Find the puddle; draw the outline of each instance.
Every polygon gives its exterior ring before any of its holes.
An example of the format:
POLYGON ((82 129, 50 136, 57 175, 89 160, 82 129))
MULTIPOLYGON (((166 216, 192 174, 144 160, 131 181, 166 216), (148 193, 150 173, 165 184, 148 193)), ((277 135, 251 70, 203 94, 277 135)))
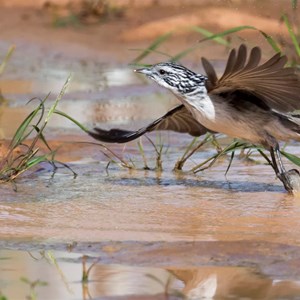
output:
POLYGON ((29 284, 38 280, 39 282, 33 290, 39 299, 49 300, 54 299, 164 299, 257 299, 295 299, 300 297, 300 282, 286 279, 282 280, 279 275, 274 277, 265 275, 255 268, 235 267, 215 267, 211 266, 193 267, 176 267, 172 266, 158 267, 149 266, 143 267, 113 264, 109 265, 101 264, 101 257, 85 257, 81 255, 54 251, 23 253, 25 252, 1 250, 0 255, 1 262, 0 271, 0 286, 2 293, 10 299, 25 299, 31 292, 29 284), (83 270, 88 271, 88 282, 82 282, 83 270))
MULTIPOLYGON (((130 155, 139 170, 127 170, 113 165, 106 171, 107 160, 98 149, 93 148, 90 161, 80 161, 69 164, 79 174, 75 180, 67 170, 61 168, 52 179, 49 166, 43 165, 40 170, 21 178, 17 183, 18 192, 14 192, 10 184, 1 185, 0 216, 0 291, 10 299, 23 299, 30 292, 28 284, 20 280, 21 275, 31 281, 39 280, 47 282, 47 286, 37 286, 38 299, 136 299, 165 299, 166 288, 171 299, 182 299, 183 295, 191 299, 219 299, 247 297, 251 299, 293 299, 300 296, 298 283, 300 276, 300 254, 299 221, 300 203, 297 199, 285 194, 281 185, 270 174, 270 168, 262 164, 249 166, 236 159, 226 179, 224 175, 228 161, 222 161, 213 168, 199 175, 172 172, 172 168, 188 140, 178 140, 177 133, 164 137, 166 142, 176 144, 163 157, 164 170, 160 172, 140 170, 143 166, 135 143, 129 143, 125 152, 130 155), (90 283, 82 284, 82 255, 88 255, 87 265, 97 262, 90 273, 90 283), (35 260, 29 254, 29 250, 36 257, 40 257, 39 251, 53 251, 59 267, 43 259, 35 260)), ((154 166, 155 156, 150 144, 145 142, 145 153, 150 166, 154 166)), ((195 155, 195 160, 205 159, 212 151, 209 147, 195 155)), ((120 145, 113 145, 114 150, 120 149, 120 145)))
MULTIPOLYGON (((136 165, 137 170, 124 169, 113 164, 106 170, 108 159, 99 147, 67 143, 59 152, 57 158, 67 162, 78 175, 75 180, 67 169, 59 169, 54 178, 49 165, 41 165, 39 169, 17 180, 17 193, 9 183, 1 185, 0 208, 0 292, 10 299, 23 299, 31 293, 29 284, 39 279, 48 285, 36 285, 37 299, 180 299, 292 299, 300 298, 299 284, 300 278, 300 200, 285 193, 281 183, 276 179, 270 167, 264 164, 249 164, 235 158, 228 174, 224 175, 230 158, 221 160, 212 168, 196 175, 186 172, 176 173, 172 170, 178 158, 182 156, 192 138, 185 135, 166 133, 159 135, 153 133, 149 135, 156 144, 163 140, 163 172, 143 170, 143 160, 135 141, 124 145, 111 145, 111 149, 136 165), (82 255, 87 255, 87 268, 96 262, 89 274, 89 283, 81 283, 83 266, 82 255), (41 258, 41 251, 52 252, 56 260, 41 258), (20 277, 27 278, 27 282, 21 281, 20 277)), ((17 59, 6 72, 0 83, 2 93, 11 100, 0 108, 0 136, 10 139, 20 122, 32 111, 32 106, 23 105, 34 96, 43 97, 51 90, 48 105, 52 104, 69 73, 74 73, 74 79, 58 108, 92 129, 96 124, 107 128, 116 127, 135 129, 160 116, 177 103, 174 99, 153 84, 148 85, 129 68, 125 66, 121 68, 95 62, 66 63, 60 68, 54 68, 51 61, 27 62, 25 66, 17 59), (16 73, 20 66, 28 71, 23 74, 16 73)), ((54 116, 46 131, 49 142, 58 145, 63 141, 92 141, 68 121, 54 116)), ((212 147, 204 147, 184 166, 186 171, 215 152, 212 147)), ((155 168, 156 152, 147 139, 142 139, 149 168, 155 168)), ((299 155, 297 144, 291 144, 287 151, 299 155)), ((254 155, 255 159, 262 161, 261 157, 254 155)))
POLYGON ((300 225, 299 216, 300 202, 285 194, 281 185, 271 178, 265 179, 270 170, 267 166, 254 168, 250 175, 232 168, 233 175, 228 175, 228 182, 218 168, 207 172, 201 176, 185 175, 177 175, 167 170, 160 174, 153 171, 129 171, 116 168, 106 173, 104 164, 73 165, 72 168, 79 174, 75 180, 71 174, 63 170, 51 180, 51 173, 43 172, 18 181, 16 194, 10 185, 2 186, 0 222, 1 228, 0 238, 50 239, 70 241, 88 241, 92 242, 109 240, 116 241, 211 241, 258 240, 296 245, 300 244, 298 229, 300 225))

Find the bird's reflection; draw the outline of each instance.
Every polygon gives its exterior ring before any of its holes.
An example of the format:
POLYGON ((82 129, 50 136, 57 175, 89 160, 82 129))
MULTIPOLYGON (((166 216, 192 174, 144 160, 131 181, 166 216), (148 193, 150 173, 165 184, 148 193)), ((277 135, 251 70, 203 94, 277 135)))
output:
POLYGON ((103 265, 97 264, 92 268, 88 288, 89 297, 113 296, 117 296, 123 299, 128 299, 128 295, 140 299, 164 299, 168 297, 172 299, 224 299, 229 297, 233 299, 247 298, 252 299, 274 299, 292 297, 300 297, 300 285, 297 281, 287 280, 283 281, 268 277, 262 274, 255 269, 240 267, 216 267, 212 266, 195 268, 173 268, 137 267, 118 265, 103 265))

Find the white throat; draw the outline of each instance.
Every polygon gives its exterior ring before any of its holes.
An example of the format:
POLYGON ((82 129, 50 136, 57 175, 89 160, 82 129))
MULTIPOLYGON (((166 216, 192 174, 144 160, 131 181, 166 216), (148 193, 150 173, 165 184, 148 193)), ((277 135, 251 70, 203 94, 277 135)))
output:
POLYGON ((215 107, 212 101, 207 92, 207 90, 205 86, 199 86, 198 88, 191 92, 184 95, 177 96, 182 103, 190 110, 193 115, 198 121, 204 125, 207 121, 213 122, 215 119, 215 107))

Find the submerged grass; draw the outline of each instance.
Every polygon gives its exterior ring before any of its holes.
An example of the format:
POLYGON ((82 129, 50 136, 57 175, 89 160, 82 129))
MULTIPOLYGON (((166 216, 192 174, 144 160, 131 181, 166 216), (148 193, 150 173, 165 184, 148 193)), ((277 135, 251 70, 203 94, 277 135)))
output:
POLYGON ((39 280, 35 280, 33 281, 29 279, 26 277, 22 277, 19 279, 29 287, 29 295, 26 296, 26 299, 31 300, 36 300, 38 299, 38 295, 36 289, 39 287, 43 287, 47 285, 48 283, 44 281, 39 280))
POLYGON ((175 164, 173 171, 180 171, 182 170, 184 165, 189 158, 193 155, 194 155, 196 151, 197 151, 203 146, 209 142, 211 142, 212 143, 214 139, 214 135, 209 133, 207 134, 206 134, 205 138, 197 144, 199 137, 195 137, 192 141, 186 148, 184 153, 181 158, 179 158, 175 164), (194 147, 195 143, 197 145, 194 147))

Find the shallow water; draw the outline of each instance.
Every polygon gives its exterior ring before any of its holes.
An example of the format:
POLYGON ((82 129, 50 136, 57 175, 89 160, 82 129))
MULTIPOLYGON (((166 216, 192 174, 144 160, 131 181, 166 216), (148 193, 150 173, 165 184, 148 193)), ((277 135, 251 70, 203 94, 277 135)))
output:
POLYGON ((163 172, 113 169, 106 172, 103 165, 96 163, 71 166, 79 174, 75 180, 67 171, 60 172, 51 180, 50 173, 40 172, 17 182, 18 193, 12 192, 12 186, 8 185, 2 187, 1 213, 0 217, 3 222, 1 237, 25 238, 29 239, 42 238, 72 241, 97 241, 114 240, 173 241, 184 240, 188 241, 245 240, 267 240, 271 242, 280 242, 295 245, 299 244, 298 234, 300 202, 285 194, 281 186, 275 182, 273 176, 265 181, 270 169, 262 166, 253 167, 257 173, 252 170, 248 174, 243 170, 233 168, 227 182, 219 167, 207 172, 201 176, 172 173, 170 169, 163 172))
MULTIPOLYGON (((78 175, 76 179, 68 169, 60 168, 52 179, 52 168, 45 163, 37 170, 29 172, 16 182, 17 192, 11 184, 1 185, 0 211, 0 291, 10 299, 22 299, 30 293, 30 283, 36 280, 47 282, 46 286, 36 285, 37 299, 115 299, 166 299, 166 293, 175 299, 180 299, 185 296, 191 299, 219 299, 247 297, 251 299, 293 299, 300 296, 299 286, 300 274, 300 199, 287 194, 269 166, 265 165, 257 154, 253 156, 260 164, 250 164, 241 159, 235 158, 228 174, 224 176, 230 157, 219 161, 214 167, 195 175, 186 171, 216 152, 212 146, 205 146, 188 161, 183 172, 176 172, 172 170, 178 158, 182 156, 191 138, 185 135, 165 133, 161 135, 149 134, 155 144, 163 143, 163 171, 154 171, 156 155, 152 146, 144 137, 143 142, 145 154, 150 170, 143 170, 143 160, 135 141, 125 145, 112 145, 111 149, 129 163, 133 161, 136 169, 127 169, 112 163, 106 170, 108 158, 101 152, 105 149, 94 145, 64 144, 56 157, 67 163, 78 175), (97 262, 90 270, 88 283, 81 283, 84 255, 88 255, 86 265, 97 262), (26 277, 30 282, 25 283, 19 277, 26 277)), ((138 128, 166 112, 176 101, 156 87, 146 84, 128 68, 121 69, 104 66, 101 73, 93 73, 92 67, 85 65, 73 67, 76 75, 68 93, 64 97, 59 108, 87 126, 101 125, 107 127, 138 128), (98 83, 85 74, 101 77, 98 83)), ((49 77, 38 77, 34 71, 26 75, 26 80, 17 78, 11 70, 1 83, 1 91, 15 101, 4 104, 0 113, 0 125, 2 137, 11 137, 18 125, 31 110, 32 106, 24 107, 24 103, 34 95, 42 96, 46 88, 53 91, 48 102, 50 106, 67 76, 68 71, 54 70, 42 64, 38 72, 49 77)), ((63 141, 92 141, 67 120, 55 117, 46 132, 50 142, 59 144, 63 141)), ((298 155, 298 144, 292 144, 287 150, 298 155)), ((229 140, 221 138, 222 146, 229 140)))
POLYGON ((248 166, 237 160, 233 165, 226 181, 224 174, 228 161, 223 162, 200 175, 172 173, 171 167, 180 151, 166 155, 164 172, 123 169, 113 165, 106 171, 104 162, 74 163, 70 165, 79 175, 75 180, 67 170, 61 169, 52 180, 49 166, 17 182, 18 192, 14 192, 9 184, 2 186, 0 222, 1 230, 1 249, 11 249, 0 251, 1 266, 0 279, 2 292, 10 299, 22 299, 29 291, 29 286, 20 280, 21 275, 31 281, 38 280, 47 282, 47 286, 37 286, 38 299, 90 299, 89 295, 94 299, 114 299, 118 296, 125 299, 134 299, 132 295, 136 295, 137 299, 163 299, 166 291, 176 299, 181 299, 185 295, 192 300, 201 297, 218 299, 224 297, 261 299, 262 295, 267 299, 294 299, 295 295, 300 296, 300 286, 298 282, 300 275, 300 254, 299 221, 300 203, 298 199, 286 194, 270 172, 270 168, 264 165, 248 166), (87 266, 97 263, 92 269, 87 285, 81 282, 83 255, 88 255, 87 266), (57 264, 45 259, 34 260, 27 251, 38 257, 41 251, 52 254, 57 264))

